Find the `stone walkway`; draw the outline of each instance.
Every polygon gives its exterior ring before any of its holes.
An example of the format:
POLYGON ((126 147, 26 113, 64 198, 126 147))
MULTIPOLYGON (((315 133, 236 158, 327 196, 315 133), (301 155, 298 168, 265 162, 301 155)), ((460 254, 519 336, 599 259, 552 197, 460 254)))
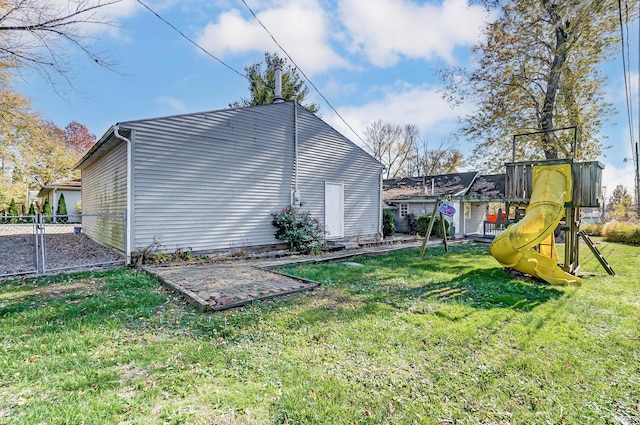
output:
MULTIPOLYGON (((288 264, 316 263, 343 260, 362 255, 375 255, 395 250, 421 246, 421 241, 412 240, 388 245, 383 245, 331 252, 318 255, 299 255, 276 258, 247 258, 200 264, 191 264, 172 266, 148 266, 144 269, 154 275, 167 287, 185 295, 190 302, 204 311, 211 310, 217 311, 239 306, 252 302, 313 289, 319 286, 318 282, 282 275, 269 269, 288 264)), ((442 246, 442 240, 430 240, 428 246, 442 246)))

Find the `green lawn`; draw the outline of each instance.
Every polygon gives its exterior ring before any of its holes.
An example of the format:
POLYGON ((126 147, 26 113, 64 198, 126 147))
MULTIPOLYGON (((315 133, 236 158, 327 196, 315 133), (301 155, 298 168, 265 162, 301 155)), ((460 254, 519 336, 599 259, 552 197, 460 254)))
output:
POLYGON ((287 267, 283 271, 322 282, 320 289, 225 312, 201 314, 142 272, 119 270, 0 282, 0 424, 182 424, 640 424, 640 266, 640 247, 599 241, 599 248, 619 275, 608 276, 586 248, 582 250, 584 283, 581 287, 556 287, 506 274, 481 245, 429 249, 422 260, 416 248, 387 255, 353 259, 362 267, 328 264, 287 267))

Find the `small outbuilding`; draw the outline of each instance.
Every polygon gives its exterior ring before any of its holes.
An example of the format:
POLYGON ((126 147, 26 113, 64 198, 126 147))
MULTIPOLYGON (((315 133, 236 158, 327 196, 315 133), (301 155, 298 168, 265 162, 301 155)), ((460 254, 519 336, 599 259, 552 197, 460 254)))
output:
POLYGON ((45 185, 40 189, 36 196, 44 201, 44 199, 48 199, 49 203, 52 207, 52 214, 55 216, 58 209, 61 195, 63 194, 67 211, 67 217, 65 217, 65 222, 76 223, 80 223, 80 212, 78 208, 81 204, 81 181, 77 180, 64 180, 45 185))
POLYGON ((312 113, 291 101, 272 104, 121 122, 111 127, 96 144, 74 167, 82 172, 83 214, 121 213, 125 215, 124 233, 117 215, 109 223, 109 218, 83 223, 83 232, 98 242, 123 250, 129 259, 131 252, 155 245, 165 252, 190 249, 197 253, 270 247, 282 243, 275 239, 271 215, 291 205, 299 205, 302 211, 308 211, 327 228, 327 240, 379 239, 382 226, 382 164, 312 113))

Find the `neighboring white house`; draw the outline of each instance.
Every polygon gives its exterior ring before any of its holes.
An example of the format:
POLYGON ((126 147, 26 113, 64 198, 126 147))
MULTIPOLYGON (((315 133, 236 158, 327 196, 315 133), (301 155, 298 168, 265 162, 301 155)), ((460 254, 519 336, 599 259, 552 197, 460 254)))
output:
POLYGON ((392 179, 385 179, 383 183, 383 198, 386 205, 385 209, 393 211, 396 219, 396 230, 400 232, 408 232, 408 227, 406 218, 410 213, 416 217, 433 214, 436 202, 446 202, 455 208, 456 212, 452 217, 445 217, 453 231, 453 237, 461 238, 472 235, 482 235, 490 202, 504 202, 505 184, 505 174, 481 175, 477 172, 461 172, 442 175, 392 179))
POLYGON ((122 122, 112 126, 74 168, 82 171, 83 213, 126 212, 126 231, 118 232, 119 223, 95 225, 83 222, 83 233, 106 245, 123 247, 127 255, 157 242, 167 251, 191 248, 195 253, 270 246, 281 243, 275 239, 271 215, 297 202, 329 229, 328 239, 343 240, 380 237, 382 224, 382 164, 305 108, 290 102, 122 122), (122 238, 121 244, 113 238, 122 238))
POLYGON ((52 209, 51 213, 55 216, 58 208, 60 197, 63 193, 67 210, 68 222, 71 223, 80 223, 80 213, 76 206, 81 204, 81 181, 75 180, 69 180, 67 181, 58 181, 48 185, 43 186, 37 194, 37 197, 43 199, 48 199, 52 209))

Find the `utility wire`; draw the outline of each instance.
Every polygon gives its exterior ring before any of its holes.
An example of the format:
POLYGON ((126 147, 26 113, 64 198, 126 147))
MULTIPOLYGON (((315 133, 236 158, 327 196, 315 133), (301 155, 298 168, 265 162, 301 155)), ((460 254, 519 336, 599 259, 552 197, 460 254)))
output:
MULTIPOLYGON (((625 89, 626 104, 629 126, 630 140, 632 151, 634 150, 634 130, 632 105, 631 94, 631 90, 629 82, 629 74, 627 68, 627 63, 629 60, 629 50, 628 41, 625 37, 625 19, 623 19, 623 12, 622 1, 618 0, 619 12, 619 17, 621 40, 621 48, 625 89)), ((628 21, 628 5, 626 0, 625 1, 625 9, 627 21, 628 21)), ((628 32, 628 26, 627 28, 627 34, 628 32)))
POLYGON ((180 30, 171 23, 161 16, 155 11, 141 0, 137 0, 138 4, 139 3, 163 22, 200 50, 210 57, 217 61, 235 73, 248 80, 251 81, 246 75, 238 71, 217 57, 212 54, 192 39, 186 35, 180 30))
MULTIPOLYGON (((343 117, 329 101, 296 63, 286 50, 285 50, 248 5, 245 0, 242 0, 242 2, 256 20, 288 58, 291 62, 301 73, 306 80, 315 90, 346 126, 365 144, 367 144, 363 139, 343 117)), ((165 24, 171 28, 181 36, 208 56, 215 60, 227 68, 252 83, 252 80, 247 76, 226 63, 208 51, 167 20, 149 6, 143 0, 137 0, 141 5, 165 24)))
POLYGON ((288 58, 291 62, 301 73, 306 80, 315 90, 340 119, 358 138, 362 143, 366 145, 366 143, 363 138, 359 135, 334 107, 313 82, 309 78, 304 72, 296 63, 283 46, 278 42, 274 36, 265 25, 264 25, 251 8, 246 2, 245 0, 242 0, 242 2, 249 11, 254 18, 259 24, 267 33, 275 43, 282 51, 288 58))

